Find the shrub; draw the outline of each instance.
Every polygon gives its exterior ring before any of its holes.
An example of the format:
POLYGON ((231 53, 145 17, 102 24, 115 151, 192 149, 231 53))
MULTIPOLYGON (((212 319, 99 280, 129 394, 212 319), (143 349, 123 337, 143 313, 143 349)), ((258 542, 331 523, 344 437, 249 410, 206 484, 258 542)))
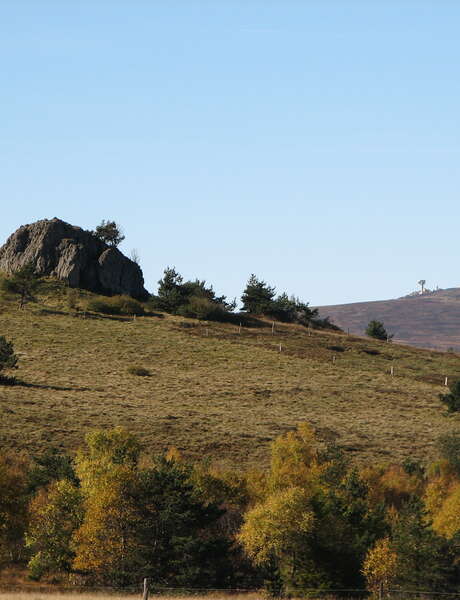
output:
POLYGON ((385 328, 383 323, 379 321, 375 320, 371 320, 368 325, 366 329, 366 335, 375 339, 386 341, 392 338, 394 335, 389 335, 385 328))
POLYGON ((17 363, 17 357, 14 353, 14 350, 12 342, 8 342, 4 336, 0 336, 0 378, 2 378, 5 383, 7 383, 9 378, 5 378, 5 377, 1 375, 1 371, 4 369, 11 369, 16 367, 17 363))
POLYGON ((437 441, 437 447, 441 457, 445 459, 453 469, 456 474, 460 476, 460 432, 456 431, 452 431, 439 437, 437 441))
POLYGON ((179 308, 178 313, 179 314, 186 317, 196 318, 202 320, 225 321, 228 315, 228 312, 223 305, 213 302, 207 298, 192 296, 189 300, 187 304, 179 308))
POLYGON ((212 286, 207 285, 205 280, 184 281, 182 276, 178 273, 174 267, 167 267, 164 271, 164 277, 158 282, 159 286, 157 295, 152 295, 149 303, 152 308, 162 310, 169 313, 190 317, 213 320, 225 320, 225 313, 229 314, 236 308, 236 301, 228 302, 225 296, 217 296, 212 286))
POLYGON ((87 310, 111 315, 135 315, 139 316, 144 314, 144 307, 140 302, 128 296, 101 297, 97 297, 90 300, 87 304, 87 310))
POLYGON ((449 387, 451 393, 445 394, 440 394, 440 400, 447 405, 449 412, 456 412, 460 411, 460 380, 459 380, 452 383, 449 387))
POLYGON ((80 294, 78 290, 74 288, 71 288, 67 290, 66 299, 68 309, 71 310, 78 311, 79 309, 79 305, 78 303, 80 298, 80 294))
POLYGON ((151 372, 143 367, 137 366, 129 366, 127 370, 129 374, 139 376, 147 377, 151 376, 151 372))

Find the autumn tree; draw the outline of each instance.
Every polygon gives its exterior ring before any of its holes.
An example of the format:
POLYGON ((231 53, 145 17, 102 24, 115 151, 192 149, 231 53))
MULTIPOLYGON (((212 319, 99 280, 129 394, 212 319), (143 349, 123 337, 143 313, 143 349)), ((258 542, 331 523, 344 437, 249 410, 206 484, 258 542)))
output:
POLYGON ((367 552, 363 567, 363 574, 366 578, 367 588, 373 595, 387 595, 397 574, 397 554, 393 549, 389 538, 385 537, 377 541, 375 545, 367 552))
POLYGON ((29 573, 32 578, 39 579, 46 574, 57 574, 70 572, 74 555, 71 542, 73 534, 81 524, 83 517, 82 497, 79 488, 68 480, 65 479, 53 482, 48 488, 41 488, 31 502, 29 510, 29 523, 26 536, 27 546, 32 554, 29 564, 29 573))
POLYGON ((121 585, 128 582, 137 559, 138 544, 135 536, 137 517, 132 498, 136 480, 136 469, 140 451, 140 444, 136 438, 121 428, 117 428, 109 431, 94 431, 86 437, 86 446, 76 456, 76 471, 82 486, 84 517, 81 525, 74 534, 72 543, 75 554, 73 565, 75 569, 88 573, 97 581, 104 582, 111 581, 121 585))

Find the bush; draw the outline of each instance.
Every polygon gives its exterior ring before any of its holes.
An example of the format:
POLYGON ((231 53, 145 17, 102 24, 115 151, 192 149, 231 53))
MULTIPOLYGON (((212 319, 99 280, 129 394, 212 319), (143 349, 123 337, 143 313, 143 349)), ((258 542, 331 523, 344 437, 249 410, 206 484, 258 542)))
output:
POLYGON ((15 385, 17 382, 15 378, 6 376, 1 373, 2 369, 12 369, 16 367, 17 363, 17 357, 14 353, 14 350, 12 342, 8 342, 4 336, 0 336, 0 381, 0 385, 15 385))
POLYGON ((445 459, 453 469, 457 475, 460 475, 460 432, 456 431, 452 431, 439 437, 437 441, 437 447, 441 457, 445 459))
POLYGON ((111 315, 135 315, 139 316, 144 314, 144 307, 140 302, 131 297, 122 295, 123 296, 103 297, 98 297, 91 300, 87 303, 87 310, 111 315))
POLYGON ((79 289, 71 288, 67 290, 66 299, 67 306, 69 310, 78 311, 79 309, 79 304, 80 294, 78 290, 79 289))
POLYGON ((179 308, 178 312, 181 316, 195 318, 202 320, 225 321, 229 317, 228 312, 223 305, 217 304, 206 298, 202 297, 191 297, 186 305, 179 308))
POLYGON ((440 399, 443 403, 447 405, 449 412, 456 412, 460 411, 460 380, 453 382, 449 387, 451 393, 445 394, 440 394, 440 399))
POLYGON ((173 268, 167 267, 164 271, 164 277, 159 282, 158 295, 152 295, 149 302, 150 307, 173 314, 179 314, 183 316, 211 320, 228 320, 225 316, 230 314, 236 307, 235 301, 229 303, 225 296, 217 296, 212 287, 207 285, 205 280, 184 281, 182 276, 173 268))
POLYGON ((375 320, 371 320, 368 325, 366 329, 366 335, 375 339, 386 341, 392 338, 394 335, 389 335, 385 328, 383 323, 379 321, 375 320))
POLYGON ((139 376, 147 377, 151 376, 151 372, 143 367, 137 366, 129 366, 127 370, 129 374, 139 376))

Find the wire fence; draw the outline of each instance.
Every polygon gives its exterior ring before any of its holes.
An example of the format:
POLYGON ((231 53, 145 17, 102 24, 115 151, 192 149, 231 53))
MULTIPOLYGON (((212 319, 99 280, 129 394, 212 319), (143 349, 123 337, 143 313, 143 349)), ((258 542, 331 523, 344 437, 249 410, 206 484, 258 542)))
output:
MULTIPOLYGON (((295 592, 284 595, 280 593, 279 598, 336 598, 340 599, 347 598, 372 598, 383 600, 421 599, 426 600, 442 598, 450 598, 454 599, 460 597, 460 591, 442 591, 411 589, 391 589, 372 595, 367 589, 343 588, 297 588, 295 592)), ((123 595, 141 598, 145 588, 143 582, 135 585, 123 586, 66 585, 26 583, 18 584, 4 584, 0 582, 0 593, 20 593, 57 594, 90 594, 123 595)), ((269 594, 266 590, 258 588, 221 588, 199 587, 169 587, 150 584, 149 589, 149 596, 202 596, 220 594, 228 596, 257 594, 261 598, 267 599, 277 597, 269 594)))

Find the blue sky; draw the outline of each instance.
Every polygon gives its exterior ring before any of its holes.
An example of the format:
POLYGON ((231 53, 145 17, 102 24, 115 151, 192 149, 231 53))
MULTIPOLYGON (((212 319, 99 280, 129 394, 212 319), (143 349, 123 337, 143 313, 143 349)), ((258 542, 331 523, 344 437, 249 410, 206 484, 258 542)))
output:
POLYGON ((460 105, 460 2, 445 0, 316 0, 213 0, 109 0, 0 0, 0 243, 21 224, 55 216, 89 229, 108 217, 123 225, 126 237, 122 251, 138 250, 148 288, 153 291, 165 265, 174 265, 185 277, 207 279, 219 293, 239 297, 250 272, 315 305, 397 297, 414 289, 419 278, 427 279, 427 286, 460 287, 458 256, 460 105))

